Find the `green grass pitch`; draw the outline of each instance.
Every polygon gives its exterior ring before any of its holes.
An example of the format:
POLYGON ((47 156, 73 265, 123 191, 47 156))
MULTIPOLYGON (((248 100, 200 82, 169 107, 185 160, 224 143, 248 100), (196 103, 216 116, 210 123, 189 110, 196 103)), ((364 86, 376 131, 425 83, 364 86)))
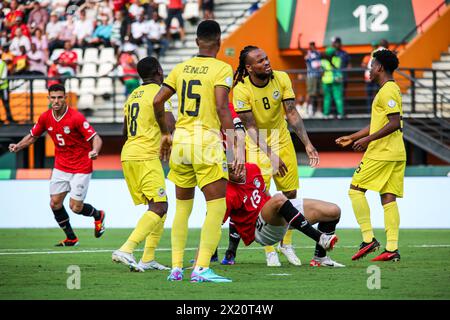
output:
MULTIPOLYGON (((122 244, 132 230, 125 229, 107 229, 102 239, 95 239, 91 229, 75 229, 80 240, 79 247, 56 248, 52 245, 64 237, 59 229, 0 229, 0 299, 92 299, 207 300, 212 299, 257 300, 344 299, 348 300, 375 299, 391 300, 402 299, 450 299, 450 230, 400 230, 400 251, 402 259, 399 263, 387 262, 372 263, 368 257, 353 263, 351 258, 361 240, 360 231, 351 229, 337 230, 340 240, 331 254, 332 258, 346 265, 345 269, 313 268, 308 265, 313 253, 314 243, 299 233, 294 234, 294 245, 303 265, 299 267, 291 266, 280 253, 281 267, 266 267, 263 248, 255 243, 247 248, 240 246, 235 266, 223 266, 216 262, 211 265, 217 273, 234 279, 231 284, 189 283, 190 270, 185 270, 185 281, 175 283, 166 281, 168 271, 148 271, 144 273, 130 273, 125 266, 111 262, 111 252, 122 244), (67 289, 67 281, 71 274, 67 272, 68 266, 77 265, 81 270, 80 289, 67 289), (374 274, 367 271, 372 264, 380 268, 380 289, 368 289, 367 283, 374 274)), ((158 262, 170 265, 170 230, 165 230, 159 248, 156 253, 158 262)), ((199 229, 190 229, 184 264, 189 265, 189 260, 194 256, 200 233, 199 229)), ((227 243, 227 230, 223 231, 218 257, 222 259, 227 243)), ((375 235, 383 244, 385 237, 383 230, 375 230, 375 235)), ((137 261, 143 253, 140 249, 135 254, 137 261)))

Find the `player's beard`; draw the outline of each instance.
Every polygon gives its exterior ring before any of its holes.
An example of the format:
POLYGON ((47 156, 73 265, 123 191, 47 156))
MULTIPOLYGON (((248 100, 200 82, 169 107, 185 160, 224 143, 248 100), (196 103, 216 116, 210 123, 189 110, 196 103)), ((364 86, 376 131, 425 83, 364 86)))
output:
POLYGON ((271 69, 270 73, 263 72, 261 73, 255 73, 255 77, 259 79, 260 80, 264 80, 262 81, 269 79, 272 75, 273 71, 271 69))

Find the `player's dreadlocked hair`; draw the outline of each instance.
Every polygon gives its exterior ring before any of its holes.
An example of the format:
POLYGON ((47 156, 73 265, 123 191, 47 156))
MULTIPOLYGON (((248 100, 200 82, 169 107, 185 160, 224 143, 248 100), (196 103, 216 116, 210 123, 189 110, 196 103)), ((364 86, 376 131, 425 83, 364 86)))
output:
POLYGON ((244 77, 248 76, 248 72, 246 69, 246 59, 249 53, 254 50, 259 49, 258 47, 250 45, 243 48, 240 53, 239 60, 239 65, 236 70, 234 76, 233 81, 234 79, 233 86, 236 86, 238 82, 244 82, 244 77))

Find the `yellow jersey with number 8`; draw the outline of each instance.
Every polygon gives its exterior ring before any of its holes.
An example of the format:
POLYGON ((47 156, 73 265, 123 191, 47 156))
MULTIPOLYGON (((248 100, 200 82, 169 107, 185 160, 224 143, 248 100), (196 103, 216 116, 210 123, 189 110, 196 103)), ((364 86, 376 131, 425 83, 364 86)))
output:
MULTIPOLYGON (((150 160, 159 158, 160 145, 161 135, 159 126, 154 116, 153 101, 154 97, 158 93, 160 86, 154 83, 139 86, 133 91, 128 98, 124 106, 124 114, 126 118, 126 122, 127 140, 122 148, 121 157, 121 161, 134 160, 150 160)), ((168 100, 165 105, 166 112, 172 112, 170 100, 168 100)))

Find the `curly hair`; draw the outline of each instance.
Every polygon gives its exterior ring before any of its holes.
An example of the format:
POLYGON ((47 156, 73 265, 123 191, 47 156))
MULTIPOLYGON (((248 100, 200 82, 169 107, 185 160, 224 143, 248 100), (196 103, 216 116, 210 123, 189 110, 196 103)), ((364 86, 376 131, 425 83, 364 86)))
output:
POLYGON ((387 49, 377 50, 373 55, 373 59, 374 57, 383 67, 385 71, 391 74, 397 69, 399 65, 399 61, 396 55, 391 51, 387 49))

